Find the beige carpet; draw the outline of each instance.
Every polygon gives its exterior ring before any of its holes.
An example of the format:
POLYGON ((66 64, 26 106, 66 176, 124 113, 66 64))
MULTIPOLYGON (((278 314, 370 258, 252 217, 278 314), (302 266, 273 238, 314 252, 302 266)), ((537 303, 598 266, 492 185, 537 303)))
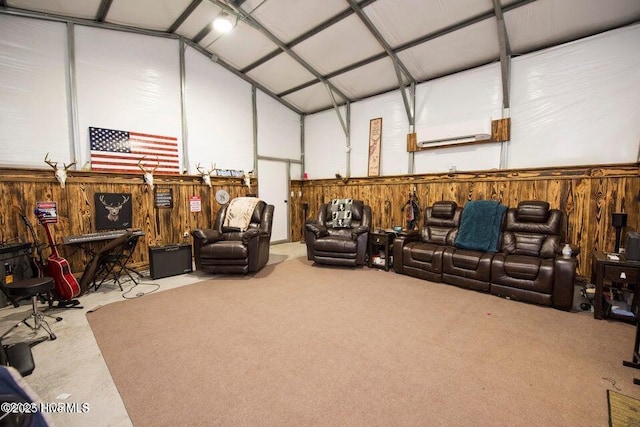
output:
POLYGON ((625 323, 594 320, 589 313, 572 313, 505 300, 489 295, 378 270, 318 267, 301 258, 268 266, 255 276, 220 278, 104 306, 87 317, 117 387, 135 426, 217 425, 290 426, 490 425, 495 426, 603 426, 608 424, 607 390, 615 388, 627 395, 640 396, 631 379, 639 372, 621 365, 632 354, 634 327, 625 323))

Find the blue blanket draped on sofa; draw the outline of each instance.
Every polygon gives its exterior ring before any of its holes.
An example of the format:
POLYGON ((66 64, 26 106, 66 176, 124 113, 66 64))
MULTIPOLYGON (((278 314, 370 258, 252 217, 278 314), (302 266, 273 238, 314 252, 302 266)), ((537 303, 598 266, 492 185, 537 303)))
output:
POLYGON ((464 206, 458 233, 455 239, 455 246, 459 248, 485 251, 498 252, 498 247, 502 222, 507 208, 496 201, 484 200, 479 201, 469 201, 464 206))

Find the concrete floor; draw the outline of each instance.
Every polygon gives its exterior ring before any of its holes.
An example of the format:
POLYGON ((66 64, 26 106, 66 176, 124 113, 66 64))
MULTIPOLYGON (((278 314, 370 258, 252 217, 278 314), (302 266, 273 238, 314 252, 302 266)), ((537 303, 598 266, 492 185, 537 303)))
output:
MULTIPOLYGON (((107 282, 96 291, 90 292, 80 298, 83 309, 53 309, 50 314, 63 317, 62 321, 51 320, 50 325, 58 339, 51 341, 46 341, 34 346, 32 350, 36 365, 35 371, 25 378, 26 383, 37 393, 43 403, 89 403, 88 412, 50 414, 51 419, 55 425, 68 427, 103 426, 132 426, 131 421, 100 352, 86 317, 88 311, 100 306, 154 291, 161 291, 209 279, 213 276, 198 272, 154 280, 147 277, 133 289, 133 282, 123 283, 124 292, 115 284, 107 282)), ((294 257, 306 255, 305 244, 294 242, 272 245, 269 263, 276 263, 294 257)), ((30 305, 24 301, 19 308, 7 307, 0 309, 0 333, 8 330, 26 316, 30 310, 30 305)), ((34 336, 30 328, 22 324, 3 340, 4 344, 29 340, 46 335, 42 329, 34 336)))

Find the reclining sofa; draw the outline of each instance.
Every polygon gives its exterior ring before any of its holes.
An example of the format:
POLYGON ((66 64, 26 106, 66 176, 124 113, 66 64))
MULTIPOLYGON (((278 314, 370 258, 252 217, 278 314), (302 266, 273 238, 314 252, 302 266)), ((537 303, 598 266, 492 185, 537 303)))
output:
POLYGON ((563 214, 559 209, 551 209, 546 201, 523 201, 515 208, 496 209, 494 221, 495 229, 499 234, 495 236, 495 247, 472 248, 464 243, 461 234, 474 224, 483 223, 485 218, 476 217, 465 223, 465 209, 474 202, 470 202, 463 208, 451 201, 442 201, 425 210, 424 225, 421 230, 402 232, 393 242, 394 269, 397 273, 404 274, 435 282, 440 282, 525 302, 549 306, 568 311, 572 308, 577 264, 575 247, 571 257, 566 258, 561 255, 562 246, 563 214))

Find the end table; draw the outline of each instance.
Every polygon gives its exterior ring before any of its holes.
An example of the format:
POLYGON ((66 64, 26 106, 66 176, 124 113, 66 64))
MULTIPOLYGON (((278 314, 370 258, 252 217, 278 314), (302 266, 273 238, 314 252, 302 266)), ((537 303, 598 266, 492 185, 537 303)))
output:
POLYGON ((385 271, 389 271, 391 264, 391 249, 395 236, 395 232, 388 230, 377 230, 373 231, 370 231, 368 237, 368 268, 376 267, 379 268, 384 268, 385 271), (384 265, 373 264, 373 260, 374 256, 380 250, 384 250, 384 265))
POLYGON ((631 312, 635 312, 638 302, 637 293, 640 287, 640 261, 635 261, 627 260, 623 254, 610 254, 596 250, 593 254, 591 279, 596 287, 594 301, 594 318, 599 319, 606 317, 616 318, 620 320, 635 321, 634 316, 631 312), (619 289, 628 290, 634 294, 630 315, 626 316, 617 315, 610 310, 610 305, 604 302, 605 293, 613 289, 619 289))

